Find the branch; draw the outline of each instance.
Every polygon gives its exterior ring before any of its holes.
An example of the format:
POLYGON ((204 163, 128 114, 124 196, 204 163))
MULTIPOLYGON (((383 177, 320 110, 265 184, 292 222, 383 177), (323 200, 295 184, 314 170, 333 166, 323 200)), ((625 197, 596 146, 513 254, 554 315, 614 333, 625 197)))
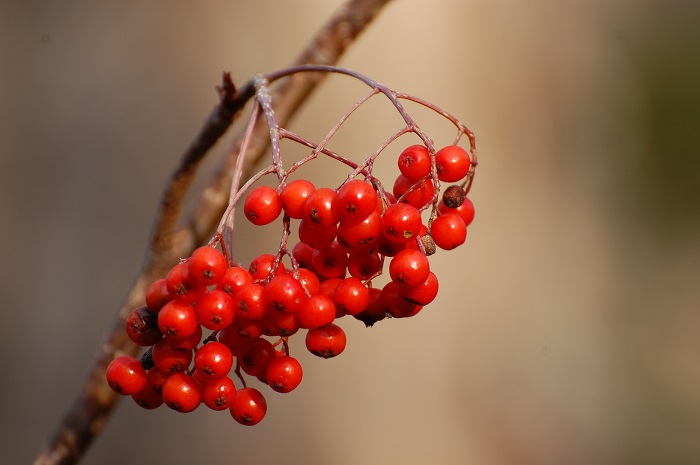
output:
MULTIPOLYGON (((248 83, 237 93, 229 76, 225 74, 220 93, 220 103, 215 107, 196 138, 182 157, 180 163, 165 187, 154 225, 149 246, 142 268, 118 313, 111 329, 105 338, 75 399, 50 439, 34 461, 35 465, 64 465, 76 463, 103 428, 118 398, 105 381, 106 366, 117 356, 123 354, 136 354, 140 348, 129 340, 124 329, 126 319, 132 309, 143 304, 146 289, 156 279, 162 276, 181 257, 189 256, 193 249, 206 241, 214 229, 228 202, 228 190, 242 134, 236 137, 231 152, 202 193, 195 209, 178 229, 182 203, 202 158, 230 126, 236 114, 253 94, 252 84, 248 83)), ((309 64, 335 64, 347 48, 389 0, 348 0, 328 21, 312 40, 293 65, 309 64)), ((272 90, 272 97, 277 104, 277 113, 280 124, 286 124, 322 78, 323 73, 302 73, 280 80, 272 90)), ((267 131, 262 129, 253 134, 242 176, 249 178, 252 169, 264 154, 269 143, 267 131)))

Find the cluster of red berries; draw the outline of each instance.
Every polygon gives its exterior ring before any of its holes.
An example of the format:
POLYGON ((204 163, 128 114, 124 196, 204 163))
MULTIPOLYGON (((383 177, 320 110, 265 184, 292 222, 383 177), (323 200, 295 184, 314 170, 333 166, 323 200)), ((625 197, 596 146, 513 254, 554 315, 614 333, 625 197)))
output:
POLYGON ((448 146, 431 155, 422 144, 407 147, 398 158, 400 173, 390 194, 375 179, 347 181, 337 189, 317 188, 305 179, 281 184, 277 190, 263 185, 250 191, 244 201, 244 216, 255 225, 270 224, 282 215, 287 233, 292 220, 298 220, 298 243, 289 251, 284 240, 277 255, 260 254, 246 270, 212 246, 201 247, 172 268, 164 279, 157 280, 147 290, 145 306, 135 309, 127 319, 126 332, 136 344, 149 348, 140 361, 127 355, 116 358, 107 368, 107 382, 118 393, 131 396, 141 406, 150 410, 164 404, 179 412, 190 412, 203 403, 212 410, 229 410, 234 419, 245 426, 259 423, 266 413, 266 400, 258 390, 247 386, 240 370, 282 393, 293 391, 302 381, 302 366, 289 352, 288 338, 302 329, 306 329, 305 345, 310 352, 325 359, 340 354, 346 346, 346 334, 334 321, 348 314, 370 326, 387 316, 398 318, 413 316, 437 297, 438 281, 427 259, 438 247, 449 251, 466 241, 466 228, 474 217, 474 209, 464 190, 472 165, 468 153, 459 146, 448 146), (373 280, 382 274, 385 258, 390 256, 389 273, 391 280, 381 288, 373 287, 373 280), (447 187, 435 206, 437 181, 464 183, 447 187), (422 212, 433 205, 428 225, 423 223, 422 212), (234 372, 244 386, 237 390, 229 373, 234 372), (287 254, 292 267, 288 271, 281 259, 287 254), (213 332, 204 340, 202 327, 213 332))

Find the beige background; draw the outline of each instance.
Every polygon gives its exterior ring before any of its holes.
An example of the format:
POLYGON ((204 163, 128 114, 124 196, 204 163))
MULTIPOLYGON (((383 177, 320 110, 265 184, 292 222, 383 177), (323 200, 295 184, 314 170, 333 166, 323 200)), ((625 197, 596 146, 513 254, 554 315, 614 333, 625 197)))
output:
MULTIPOLYGON (((698 152, 700 117, 699 4, 689 1, 406 0, 393 2, 341 62, 396 89, 428 99, 460 117, 476 132, 481 162, 472 196, 478 212, 466 245, 431 260, 442 285, 439 299, 414 319, 383 322, 368 331, 354 320, 341 320, 350 340, 346 353, 330 362, 301 355, 306 377, 299 390, 284 396, 270 393, 268 418, 256 428, 239 427, 227 414, 202 409, 184 416, 164 408, 148 413, 127 402, 120 404, 104 433, 85 457, 84 464, 206 463, 367 464, 700 464, 700 286, 700 158, 698 152)), ((291 2, 90 2, 5 2, 0 5, 0 293, 0 464, 28 463, 62 414, 140 264, 160 190, 175 161, 214 104, 221 71, 230 69, 237 81, 285 66, 338 3, 326 0, 291 2)), ((292 128, 317 139, 360 94, 361 87, 335 78, 313 97, 292 128)), ((384 106, 370 106, 335 143, 359 155, 396 129, 384 106)), ((277 231, 265 229, 265 234, 241 238, 240 259, 274 249, 277 231)), ((426 117, 425 129, 444 145, 452 135, 448 127, 426 117)), ((332 163, 307 174, 320 183, 332 163)), ((303 343, 298 335, 291 349, 302 355, 303 343)), ((386 180, 395 175, 392 162, 385 162, 386 180)), ((225 142, 212 155, 212 162, 225 151, 225 142)))

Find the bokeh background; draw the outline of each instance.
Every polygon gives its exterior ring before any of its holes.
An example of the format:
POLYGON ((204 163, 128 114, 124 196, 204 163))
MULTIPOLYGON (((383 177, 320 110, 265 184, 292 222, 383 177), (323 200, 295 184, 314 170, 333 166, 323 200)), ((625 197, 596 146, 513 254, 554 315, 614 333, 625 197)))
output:
MULTIPOLYGON (((149 413, 122 401, 83 464, 203 463, 370 464, 700 464, 700 62, 700 3, 690 1, 628 0, 556 1, 403 0, 392 2, 340 62, 392 87, 428 99, 458 116, 476 132, 481 164, 471 196, 478 211, 466 244, 452 253, 438 253, 431 262, 442 286, 438 299, 414 319, 385 321, 368 330, 355 320, 342 320, 350 341, 345 354, 329 361, 305 355, 301 338, 291 340, 306 369, 301 388, 287 395, 268 394, 269 416, 256 428, 239 427, 227 414, 202 409, 184 416, 163 408, 149 413)), ((0 1, 0 321, 0 463, 29 463, 61 417, 141 263, 160 191, 174 164, 214 104, 221 71, 230 70, 237 81, 287 65, 340 2, 324 0, 297 1, 107 2, 0 1)), ((317 139, 363 91, 357 84, 334 77, 310 99, 291 128, 317 139)), ((338 148, 361 155, 397 128, 386 105, 372 105, 338 137, 338 148)), ((241 261, 275 248, 277 230, 241 230, 241 261)), ((321 161, 307 176, 328 185, 344 175, 321 161)), ((449 143, 452 129, 426 116, 425 128, 440 144, 449 143)), ((230 137, 211 154, 211 165, 224 154, 230 137)), ((387 180, 396 174, 391 162, 385 163, 387 180)))

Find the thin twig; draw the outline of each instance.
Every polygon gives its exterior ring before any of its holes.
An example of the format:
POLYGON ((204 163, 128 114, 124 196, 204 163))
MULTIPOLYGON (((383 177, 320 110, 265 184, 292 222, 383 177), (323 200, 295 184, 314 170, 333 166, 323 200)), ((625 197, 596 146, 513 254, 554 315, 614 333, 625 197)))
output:
MULTIPOLYGON (((104 340, 76 397, 50 439, 34 461, 35 465, 64 465, 76 463, 101 431, 117 400, 117 396, 108 386, 105 380, 106 366, 120 353, 136 354, 139 348, 128 339, 124 330, 125 321, 132 308, 142 305, 147 287, 181 257, 188 256, 194 248, 208 240, 227 205, 235 157, 228 157, 200 196, 200 201, 181 228, 176 229, 181 213, 182 202, 202 158, 231 124, 236 113, 252 95, 253 89, 249 83, 236 93, 229 75, 225 75, 220 102, 209 117, 200 133, 182 158, 179 166, 166 186, 155 222, 149 247, 142 268, 118 313, 111 329, 104 340)), ((294 64, 335 64, 347 48, 389 0, 350 0, 337 11, 311 41, 294 64)), ((272 97, 278 104, 276 111, 280 124, 286 124, 322 78, 324 73, 305 73, 282 79, 272 90, 272 97)), ((267 129, 253 134, 243 174, 246 178, 264 153, 269 143, 267 129)), ((243 138, 240 134, 233 145, 236 151, 243 138)))

